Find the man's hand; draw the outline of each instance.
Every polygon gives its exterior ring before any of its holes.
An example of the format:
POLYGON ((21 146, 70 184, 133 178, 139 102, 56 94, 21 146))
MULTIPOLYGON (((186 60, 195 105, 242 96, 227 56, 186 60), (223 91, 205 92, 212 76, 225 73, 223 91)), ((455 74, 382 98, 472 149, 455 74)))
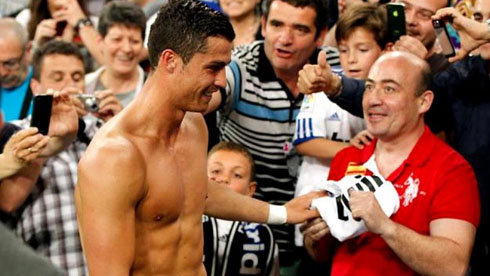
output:
POLYGON ((38 128, 30 128, 21 130, 14 134, 8 141, 5 146, 2 154, 0 154, 1 172, 0 174, 1 178, 7 177, 13 175, 23 168, 30 162, 37 158, 48 143, 49 137, 38 133, 38 128))
POLYGON ((349 194, 350 198, 349 203, 352 213, 353 219, 362 219, 369 231, 375 234, 382 234, 387 232, 389 227, 392 225, 392 221, 385 215, 375 197, 373 192, 357 191, 353 190, 349 194))
POLYGON ((305 239, 309 239, 314 243, 318 242, 320 240, 326 235, 330 233, 328 226, 325 221, 321 218, 320 217, 312 220, 310 220, 301 225, 300 228, 301 233, 303 234, 305 239))
POLYGON ((454 62, 463 58, 469 54, 469 53, 485 43, 490 42, 490 32, 487 24, 478 22, 465 17, 459 13, 456 9, 452 8, 445 8, 438 10, 436 14, 431 19, 444 19, 449 20, 457 31, 460 36, 461 40, 461 48, 456 54, 456 56, 449 58, 449 62, 454 62))
POLYGON ((100 118, 106 122, 117 114, 123 109, 123 105, 111 90, 107 89, 108 90, 96 91, 95 95, 99 101, 99 110, 94 115, 99 118, 100 118))
POLYGON ((318 56, 317 65, 307 64, 300 70, 297 85, 301 93, 308 94, 324 91, 328 96, 332 96, 338 92, 340 85, 340 80, 338 76, 332 73, 331 69, 326 60, 326 52, 321 50, 318 56))
POLYGON ((71 100, 70 94, 71 88, 66 88, 61 91, 55 91, 53 94, 53 105, 48 135, 52 137, 63 137, 68 135, 75 136, 77 132, 78 128, 78 117, 73 104, 71 100))
POLYGON ((75 0, 65 0, 64 2, 64 6, 63 8, 58 10, 53 13, 52 17, 57 19, 58 20, 65 20, 73 27, 75 27, 76 23, 81 19, 85 18, 86 17, 77 1, 75 0))
POLYGON ((369 145, 374 137, 368 130, 363 130, 355 135, 355 137, 351 138, 349 142, 350 142, 351 145, 359 149, 363 149, 365 147, 363 146, 369 145))
POLYGON ((307 220, 319 217, 319 212, 315 209, 311 210, 310 208, 312 200, 321 196, 325 196, 325 191, 318 191, 316 192, 311 192, 305 195, 298 197, 294 198, 288 202, 284 205, 287 211, 287 223, 292 224, 301 223, 307 220))
POLYGON ((421 41, 413 37, 406 35, 402 36, 401 36, 399 40, 394 43, 393 49, 397 51, 402 51, 411 53, 425 60, 428 56, 428 51, 421 41))
POLYGON ((40 22, 37 26, 35 32, 34 39, 33 39, 35 43, 39 46, 40 45, 47 40, 48 40, 56 36, 56 25, 57 21, 53 19, 45 19, 40 22))

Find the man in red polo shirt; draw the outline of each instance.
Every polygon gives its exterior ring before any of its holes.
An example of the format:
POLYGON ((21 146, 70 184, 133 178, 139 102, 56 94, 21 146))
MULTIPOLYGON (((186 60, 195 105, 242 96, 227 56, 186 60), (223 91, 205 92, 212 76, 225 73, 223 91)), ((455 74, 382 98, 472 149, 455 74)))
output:
POLYGON ((461 156, 433 135, 424 123, 424 113, 430 108, 434 94, 428 89, 431 74, 428 65, 422 60, 408 53, 392 52, 381 57, 372 67, 367 80, 362 105, 367 128, 376 138, 361 150, 351 147, 340 152, 332 162, 329 180, 339 180, 350 174, 380 175, 392 183, 399 194, 401 208, 389 218, 384 214, 372 192, 351 191, 349 203, 353 218, 363 220, 369 232, 340 243, 333 239, 325 222, 319 218, 302 226, 305 237, 305 247, 316 260, 326 260, 332 258, 332 275, 414 275, 418 274, 439 275, 465 275, 480 214, 479 199, 476 181, 471 167, 461 156))

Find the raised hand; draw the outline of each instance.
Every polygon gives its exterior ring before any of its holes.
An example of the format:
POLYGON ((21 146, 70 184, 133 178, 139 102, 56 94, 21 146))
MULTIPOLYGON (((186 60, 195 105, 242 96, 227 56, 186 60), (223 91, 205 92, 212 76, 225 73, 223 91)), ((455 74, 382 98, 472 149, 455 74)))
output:
POLYGON ((104 90, 95 92, 95 95, 99 101, 99 109, 94 115, 100 118, 106 122, 113 117, 123 109, 123 105, 115 95, 110 89, 104 90))
POLYGON ((340 85, 340 81, 339 77, 332 73, 331 69, 327 62, 326 57, 325 51, 320 51, 316 65, 306 64, 303 68, 299 73, 297 85, 301 93, 308 94, 324 91, 327 95, 331 96, 338 92, 338 89, 340 85))
POLYGON ((485 43, 490 42, 490 32, 487 24, 478 22, 465 17, 459 13, 456 9, 452 8, 445 8, 438 10, 436 14, 431 18, 436 19, 442 19, 449 20, 457 31, 461 39, 461 48, 454 57, 449 58, 449 62, 454 62, 463 58, 469 54, 469 53, 485 43))

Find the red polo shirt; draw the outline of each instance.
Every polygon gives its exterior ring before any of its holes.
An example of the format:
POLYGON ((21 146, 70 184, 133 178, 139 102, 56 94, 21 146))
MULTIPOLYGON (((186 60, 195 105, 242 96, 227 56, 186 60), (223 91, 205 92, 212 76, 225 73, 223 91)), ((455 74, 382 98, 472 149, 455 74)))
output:
MULTIPOLYGON (((400 209, 390 219, 424 235, 429 235, 429 223, 433 220, 441 218, 452 218, 468 221, 477 227, 480 215, 480 207, 477 183, 472 168, 463 157, 431 133, 426 126, 425 131, 405 161, 387 179, 393 183, 400 197, 400 209)), ((416 275, 413 271, 401 261, 380 236, 368 232, 356 238, 346 241, 339 245, 334 256, 331 276, 346 275, 416 275)), ((338 180, 351 172, 356 173, 364 171, 363 164, 373 155, 377 139, 361 150, 351 147, 339 152, 332 162, 329 179, 338 180)))

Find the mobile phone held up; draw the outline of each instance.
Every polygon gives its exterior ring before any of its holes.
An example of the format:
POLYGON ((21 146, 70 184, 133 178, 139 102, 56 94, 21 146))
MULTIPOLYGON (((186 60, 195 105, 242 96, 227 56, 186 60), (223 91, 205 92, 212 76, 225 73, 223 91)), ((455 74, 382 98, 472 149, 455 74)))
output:
POLYGON ((35 95, 34 98, 33 111, 31 121, 31 127, 35 127, 38 128, 39 132, 44 135, 48 134, 52 108, 53 99, 53 95, 35 95))
POLYGON ((448 23, 446 23, 442 20, 433 20, 432 23, 434 27, 435 31, 443 53, 446 57, 450 57, 455 56, 456 50, 460 50, 460 39, 455 29, 448 23))
POLYGON ((386 4, 387 11, 388 35, 389 41, 392 42, 398 41, 401 36, 406 34, 405 15, 404 5, 400 3, 390 3, 386 4))
POLYGON ((56 36, 61 36, 63 34, 64 30, 65 29, 67 25, 67 21, 63 20, 64 21, 58 21, 56 24, 55 28, 56 32, 56 36))

